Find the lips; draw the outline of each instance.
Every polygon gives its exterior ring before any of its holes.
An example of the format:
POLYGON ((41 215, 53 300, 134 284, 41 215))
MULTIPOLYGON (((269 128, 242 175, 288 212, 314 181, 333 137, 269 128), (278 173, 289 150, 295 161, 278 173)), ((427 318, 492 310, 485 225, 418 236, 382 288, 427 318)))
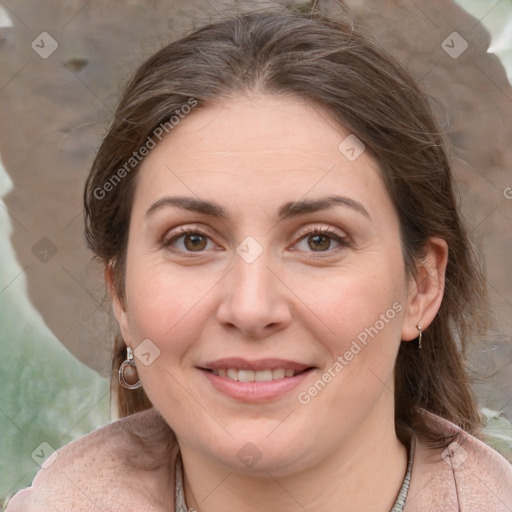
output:
POLYGON ((212 385, 222 393, 238 400, 246 402, 262 402, 275 399, 297 387, 316 368, 311 365, 295 361, 272 358, 253 360, 249 360, 238 358, 225 358, 201 364, 198 368, 212 385))

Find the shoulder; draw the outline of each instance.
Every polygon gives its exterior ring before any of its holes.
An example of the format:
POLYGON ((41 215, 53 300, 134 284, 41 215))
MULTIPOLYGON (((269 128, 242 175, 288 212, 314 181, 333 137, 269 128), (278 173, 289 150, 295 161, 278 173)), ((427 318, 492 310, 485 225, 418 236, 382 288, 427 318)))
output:
POLYGON ((58 450, 52 463, 38 472, 31 486, 15 495, 9 503, 6 512, 80 511, 99 510, 119 511, 124 510, 155 512, 168 509, 174 490, 174 463, 177 451, 177 444, 171 430, 160 415, 153 409, 118 420, 72 442, 58 450))
POLYGON ((490 510, 497 512, 512 510, 512 466, 504 457, 480 440, 457 427, 453 423, 425 411, 428 422, 435 426, 446 436, 455 435, 454 440, 445 448, 434 448, 421 438, 416 440, 416 449, 409 491, 404 512, 451 510, 477 511, 490 510))

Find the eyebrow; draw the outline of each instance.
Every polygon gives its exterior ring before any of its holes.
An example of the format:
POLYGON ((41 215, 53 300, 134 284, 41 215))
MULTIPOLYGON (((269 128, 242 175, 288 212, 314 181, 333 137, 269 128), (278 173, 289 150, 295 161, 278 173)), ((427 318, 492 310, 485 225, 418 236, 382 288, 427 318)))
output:
MULTIPOLYGON (((285 203, 278 209, 278 216, 279 220, 283 220, 296 217, 305 214, 330 209, 336 206, 345 206, 357 212, 370 219, 370 215, 361 203, 346 196, 334 195, 314 199, 304 199, 285 203)), ((164 197, 155 202, 147 211, 145 215, 148 217, 164 207, 171 206, 177 207, 182 209, 207 215, 224 220, 229 218, 229 214, 222 206, 217 203, 196 198, 184 196, 175 196, 171 197, 164 197)))

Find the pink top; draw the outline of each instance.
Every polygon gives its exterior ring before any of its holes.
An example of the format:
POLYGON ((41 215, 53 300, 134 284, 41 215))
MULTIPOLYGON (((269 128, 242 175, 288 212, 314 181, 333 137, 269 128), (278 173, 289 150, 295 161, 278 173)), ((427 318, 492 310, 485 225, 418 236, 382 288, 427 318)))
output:
MULTIPOLYGON (((180 448, 173 439, 164 420, 153 408, 119 420, 97 430, 59 449, 57 459, 46 469, 39 471, 30 487, 17 493, 9 502, 6 512, 87 512, 91 511, 148 512, 175 512, 175 470, 180 448), (147 440, 142 448, 134 440, 134 433, 142 434, 147 440)), ((427 420, 447 434, 457 433, 460 437, 446 449, 431 448, 420 436, 416 438, 410 481, 403 512, 512 512, 512 465, 503 457, 481 441, 461 430, 453 424, 426 411, 427 420)))

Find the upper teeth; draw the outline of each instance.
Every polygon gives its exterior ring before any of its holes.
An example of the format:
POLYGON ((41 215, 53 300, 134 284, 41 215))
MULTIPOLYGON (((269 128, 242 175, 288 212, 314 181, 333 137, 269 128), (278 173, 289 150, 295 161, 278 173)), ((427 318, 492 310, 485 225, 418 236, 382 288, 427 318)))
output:
POLYGON ((236 381, 245 382, 251 382, 255 381, 260 382, 275 380, 281 379, 285 377, 292 377, 297 373, 292 369, 281 369, 283 368, 260 370, 256 371, 252 370, 239 370, 231 368, 227 369, 212 369, 213 373, 222 377, 226 377, 236 381))

